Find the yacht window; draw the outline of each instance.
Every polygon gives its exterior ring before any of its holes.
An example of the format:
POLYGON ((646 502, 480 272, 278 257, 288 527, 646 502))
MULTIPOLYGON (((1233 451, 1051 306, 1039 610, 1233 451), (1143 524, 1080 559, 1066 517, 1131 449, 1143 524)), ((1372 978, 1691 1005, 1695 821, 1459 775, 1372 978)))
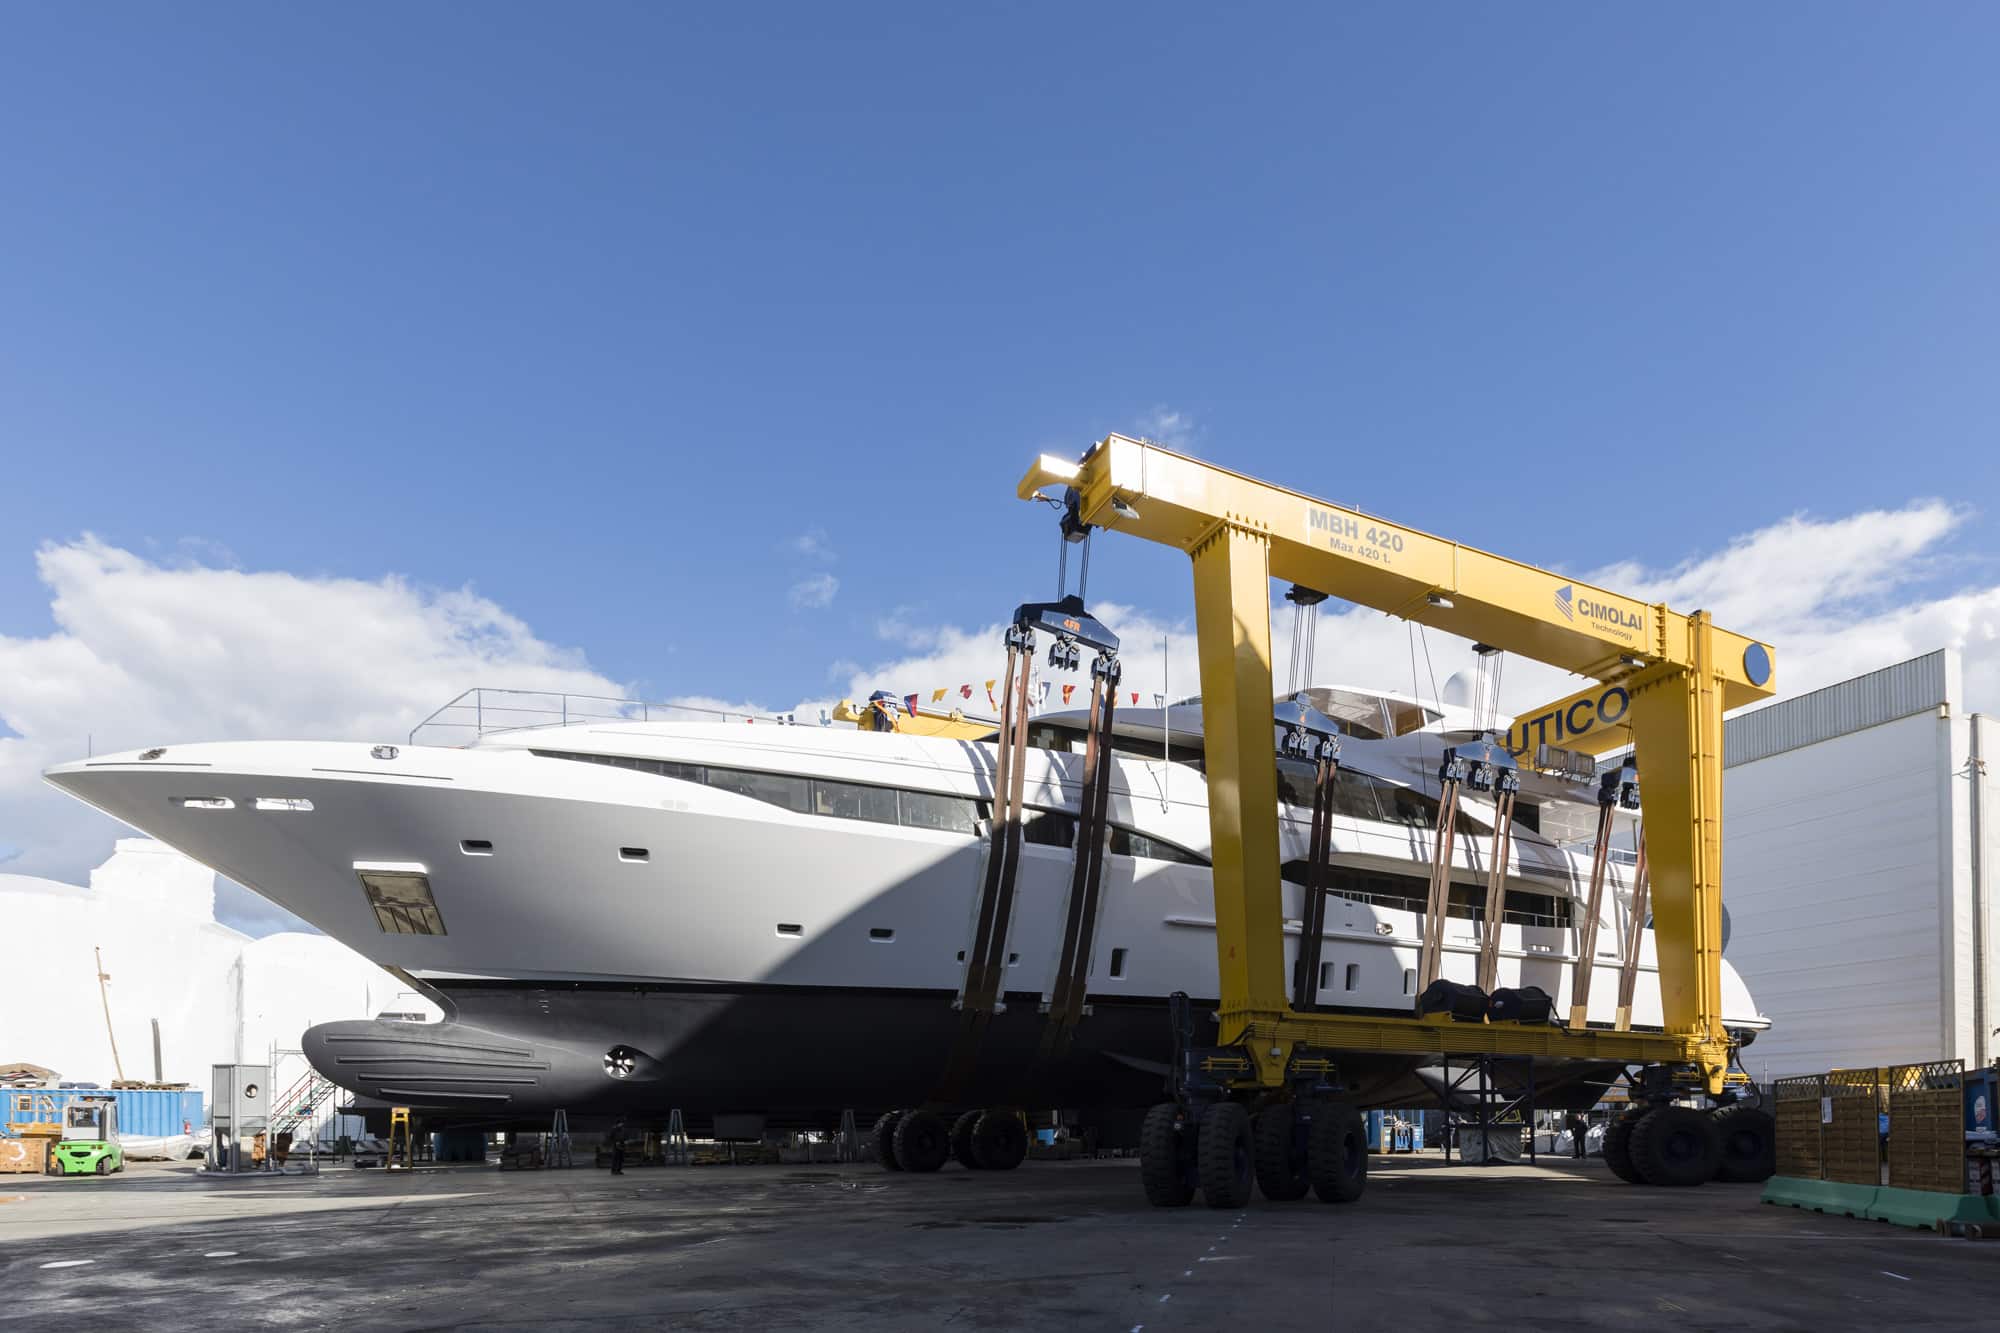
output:
POLYGON ((1358 978, 1359 968, 1357 963, 1348 963, 1345 968, 1344 989, 1350 992, 1355 991, 1358 987, 1358 978))
POLYGON ((1403 995, 1414 995, 1416 973, 1415 969, 1403 969, 1403 995))
MULTIPOLYGON (((1345 900, 1420 914, 1425 910, 1429 881, 1420 877, 1336 865, 1326 868, 1327 891, 1345 900)), ((1571 919, 1571 900, 1565 895, 1550 895, 1510 887, 1504 900, 1502 922, 1522 925, 1567 928, 1571 919)), ((1478 921, 1484 920, 1485 885, 1452 884, 1446 915, 1455 919, 1478 921)), ((1306 881, 1307 862, 1303 857, 1286 862, 1281 869, 1282 879, 1303 886, 1306 881)))
POLYGON ((1109 973, 1111 979, 1120 979, 1124 977, 1125 962, 1128 951, 1123 947, 1111 950, 1109 973))
POLYGON ((812 813, 827 816, 891 824, 898 823, 897 794, 893 789, 848 783, 814 780, 812 813))
POLYGON ((1393 816, 1388 812, 1386 799, 1377 799, 1381 787, 1367 774, 1342 768, 1337 774, 1333 803, 1334 814, 1364 820, 1393 823, 1393 816))
POLYGON ((903 826, 967 834, 975 834, 980 816, 978 802, 965 798, 905 790, 898 793, 900 821, 903 826))
POLYGON ((1023 841, 1029 844, 1065 848, 1072 847, 1075 839, 1075 820, 1067 814, 1050 811, 1030 810, 1023 828, 1023 841))
POLYGON ((799 813, 807 812, 811 807, 809 796, 809 781, 804 778, 744 770, 709 768, 708 773, 708 786, 741 795, 799 813))
POLYGON ((1207 866, 1209 861, 1190 851, 1123 826, 1113 825, 1110 831, 1109 850, 1112 854, 1201 866, 1207 866))
POLYGON ((447 934, 433 897, 427 874, 411 872, 356 871, 382 931, 389 934, 441 936, 447 934))

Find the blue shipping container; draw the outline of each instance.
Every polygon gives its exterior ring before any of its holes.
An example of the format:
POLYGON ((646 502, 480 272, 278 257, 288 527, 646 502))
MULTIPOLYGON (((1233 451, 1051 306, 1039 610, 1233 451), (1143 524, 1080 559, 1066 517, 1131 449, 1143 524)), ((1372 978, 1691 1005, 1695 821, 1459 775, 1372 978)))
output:
POLYGON ((164 1137, 186 1133, 200 1133, 206 1122, 203 1094, 199 1090, 81 1089, 10 1089, 0 1090, 5 1108, 5 1124, 9 1127, 42 1119, 50 1105, 59 1119, 71 1101, 82 1098, 114 1097, 118 1104, 118 1120, 121 1136, 164 1137))

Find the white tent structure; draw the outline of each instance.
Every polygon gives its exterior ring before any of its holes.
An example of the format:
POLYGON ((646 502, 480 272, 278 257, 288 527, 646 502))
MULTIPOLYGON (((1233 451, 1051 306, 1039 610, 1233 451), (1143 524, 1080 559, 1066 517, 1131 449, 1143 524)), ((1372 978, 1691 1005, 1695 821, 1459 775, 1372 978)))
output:
POLYGON ((185 1082, 206 1092, 212 1063, 266 1061, 279 1052, 272 1080, 281 1087, 306 1071, 296 1053, 303 1030, 317 1022, 374 1015, 385 1010, 437 1014, 435 1007, 387 973, 328 936, 285 932, 257 940, 215 921, 214 871, 149 838, 118 839, 112 858, 91 872, 88 888, 35 877, 0 874, 0 951, 7 958, 8 1005, 0 1031, 0 1064, 23 1062, 48 1067, 65 1079, 110 1084, 116 1073, 99 987, 97 957, 101 956, 118 1056, 127 1078, 185 1082), (159 1064, 156 1074, 153 1024, 159 1028, 159 1064))

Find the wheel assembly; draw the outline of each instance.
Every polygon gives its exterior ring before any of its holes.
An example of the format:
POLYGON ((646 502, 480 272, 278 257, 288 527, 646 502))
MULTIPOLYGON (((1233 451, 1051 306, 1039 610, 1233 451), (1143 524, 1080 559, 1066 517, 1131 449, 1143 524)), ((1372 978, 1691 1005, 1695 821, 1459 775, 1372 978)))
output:
POLYGON ((906 1111, 897 1122, 894 1132, 894 1157, 902 1170, 913 1173, 935 1172, 943 1166, 951 1151, 950 1134, 941 1118, 928 1110, 906 1111))
POLYGON ((1730 1183, 1760 1183, 1775 1174, 1775 1122, 1772 1116, 1757 1106, 1737 1102, 1716 1109, 1709 1114, 1721 1138, 1721 1160, 1715 1178, 1730 1183))
POLYGON ((974 1129, 981 1115, 979 1111, 968 1111, 961 1114, 954 1122, 950 1133, 951 1157, 967 1169, 983 1169, 984 1164, 978 1159, 974 1138, 974 1129))
POLYGON ((1722 1159, 1722 1134, 1708 1111, 1672 1104, 1656 1106, 1641 1117, 1632 1130, 1628 1146, 1630 1164, 1645 1183, 1658 1186, 1690 1186, 1702 1184, 1715 1176, 1722 1159))
POLYGON ((874 1124, 870 1132, 870 1139, 877 1161, 887 1170, 898 1170, 902 1169, 895 1155, 894 1138, 898 1122, 907 1112, 896 1110, 883 1113, 874 1124))
POLYGON ((1141 1127, 1140 1146, 1142 1184, 1148 1202, 1156 1206, 1170 1207, 1185 1206, 1192 1200, 1197 1185, 1193 1147, 1192 1126, 1185 1124, 1181 1107, 1173 1102, 1154 1105, 1146 1115, 1141 1127))
POLYGON ((1258 1188, 1265 1198, 1275 1201, 1295 1201, 1304 1197, 1310 1187, 1306 1146, 1299 1131, 1302 1127, 1292 1104, 1281 1104, 1268 1107, 1254 1118, 1255 1172, 1258 1188))
POLYGON ((1027 1156, 1028 1136, 1025 1124, 1016 1112, 1002 1108, 993 1108, 977 1114, 970 1133, 971 1149, 976 1164, 985 1169, 1003 1171, 1016 1169, 1027 1156))
POLYGON ((1322 1202, 1350 1202, 1359 1198, 1365 1189, 1368 1159, 1364 1125, 1359 1112, 1348 1103, 1330 1102, 1314 1106, 1308 1140, 1308 1171, 1311 1187, 1322 1202))
POLYGON ((1642 1105, 1629 1108, 1616 1117, 1607 1128, 1603 1137, 1602 1156, 1606 1164, 1619 1179, 1632 1184, 1645 1183, 1632 1163, 1629 1150, 1630 1141, 1634 1127, 1652 1107, 1642 1105))
POLYGON ((1205 1203, 1212 1208, 1240 1208, 1249 1202, 1252 1192, 1254 1148, 1249 1113, 1241 1103, 1223 1101, 1212 1104, 1201 1117, 1198 1134, 1198 1175, 1205 1203))

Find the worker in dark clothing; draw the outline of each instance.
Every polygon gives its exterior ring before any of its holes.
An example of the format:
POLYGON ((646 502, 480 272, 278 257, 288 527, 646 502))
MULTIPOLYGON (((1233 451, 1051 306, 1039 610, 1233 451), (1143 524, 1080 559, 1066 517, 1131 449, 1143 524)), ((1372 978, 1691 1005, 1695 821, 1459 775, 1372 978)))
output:
POLYGON ((623 1174, 625 1152, 625 1124, 622 1118, 614 1122, 609 1132, 610 1164, 611 1175, 623 1174))
POLYGON ((1569 1114, 1567 1126, 1572 1138, 1572 1156, 1580 1160, 1586 1157, 1586 1144, 1588 1128, 1588 1119, 1578 1111, 1569 1114))

